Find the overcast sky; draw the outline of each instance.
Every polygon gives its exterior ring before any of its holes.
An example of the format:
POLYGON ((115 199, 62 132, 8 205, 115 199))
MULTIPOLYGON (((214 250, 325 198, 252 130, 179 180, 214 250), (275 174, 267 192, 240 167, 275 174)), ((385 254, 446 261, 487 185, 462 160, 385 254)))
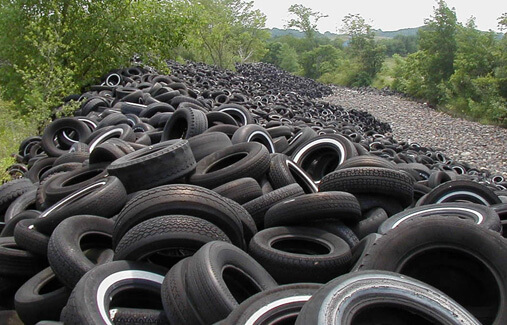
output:
MULTIPOLYGON (((254 0, 254 6, 265 14, 267 18, 266 27, 270 28, 274 27, 283 28, 289 18, 288 9, 292 4, 301 4, 314 10, 329 15, 318 22, 318 31, 323 32, 328 31, 336 33, 340 29, 343 17, 349 13, 358 14, 365 18, 370 25, 377 29, 388 31, 405 28, 423 26, 425 18, 429 18, 432 15, 436 0, 349 0, 345 1, 335 0, 301 0, 297 1, 281 0, 254 0)), ((498 31, 497 19, 502 13, 507 12, 507 0, 446 0, 447 5, 456 9, 458 21, 465 23, 471 16, 475 16, 478 29, 486 31, 490 29, 498 31)))

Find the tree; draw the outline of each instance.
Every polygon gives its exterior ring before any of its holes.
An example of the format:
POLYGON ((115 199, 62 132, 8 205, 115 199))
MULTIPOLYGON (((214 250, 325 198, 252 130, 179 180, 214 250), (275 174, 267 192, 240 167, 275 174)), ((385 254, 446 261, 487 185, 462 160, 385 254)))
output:
POLYGON ((286 28, 296 28, 304 32, 307 39, 313 39, 315 35, 317 27, 317 23, 319 20, 329 16, 323 14, 319 12, 313 11, 311 9, 300 4, 295 4, 290 6, 288 10, 290 14, 294 15, 296 17, 290 19, 286 25, 286 28))
POLYGON ((343 30, 349 37, 349 42, 348 47, 352 58, 354 58, 359 66, 357 78, 353 83, 358 84, 362 86, 369 85, 381 68, 385 58, 385 47, 376 43, 374 37, 375 35, 372 29, 371 25, 367 24, 363 17, 357 14, 347 14, 343 20, 343 30))
POLYGON ((253 10, 253 1, 246 2, 241 0, 192 0, 191 3, 197 12, 200 19, 199 24, 193 37, 193 44, 194 54, 199 60, 217 65, 226 68, 233 68, 235 62, 244 62, 258 60, 264 56, 267 51, 265 48, 265 42, 269 36, 268 32, 264 30, 266 17, 258 10, 253 10))
POLYGON ((61 98, 92 82, 106 71, 129 64, 134 55, 140 55, 144 62, 161 67, 160 63, 167 57, 169 51, 183 42, 193 20, 184 1, 166 1, 148 0, 144 1, 124 0, 49 0, 45 1, 31 0, 0 0, 0 79, 4 97, 12 100, 26 111, 32 110, 41 113, 35 115, 42 120, 46 119, 50 110, 59 104, 61 98))
POLYGON ((419 31, 419 49, 426 53, 427 60, 426 63, 426 75, 430 84, 437 85, 441 82, 447 80, 454 72, 454 63, 457 47, 456 35, 458 28, 456 14, 454 9, 449 9, 444 0, 437 0, 437 7, 434 7, 434 13, 430 19, 426 19, 424 28, 419 31))

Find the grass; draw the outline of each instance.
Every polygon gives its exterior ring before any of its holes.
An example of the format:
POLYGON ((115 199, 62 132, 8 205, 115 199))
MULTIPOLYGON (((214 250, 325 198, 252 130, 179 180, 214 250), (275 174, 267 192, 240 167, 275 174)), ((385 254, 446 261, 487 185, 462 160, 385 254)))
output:
POLYGON ((11 179, 5 170, 15 162, 15 160, 11 155, 18 152, 19 145, 26 137, 37 134, 36 127, 27 119, 22 117, 16 110, 13 104, 0 100, 0 184, 11 179))

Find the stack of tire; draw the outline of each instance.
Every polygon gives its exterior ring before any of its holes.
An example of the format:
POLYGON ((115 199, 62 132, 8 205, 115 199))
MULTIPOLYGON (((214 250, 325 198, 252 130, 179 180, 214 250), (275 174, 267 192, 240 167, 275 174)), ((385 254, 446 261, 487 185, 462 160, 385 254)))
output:
POLYGON ((103 84, 80 96, 81 105, 73 117, 54 119, 39 137, 30 137, 20 144, 18 173, 23 176, 0 186, 0 213, 3 219, 0 240, 0 324, 377 324, 503 324, 507 322, 507 243, 501 232, 507 220, 505 181, 463 164, 463 173, 458 173, 440 152, 414 144, 397 143, 391 135, 378 133, 387 127, 365 113, 348 113, 302 95, 272 91, 264 100, 256 98, 263 87, 249 86, 245 78, 198 64, 178 65, 171 76, 159 75, 135 67, 106 74, 103 84), (345 121, 341 117, 364 118, 359 126, 345 121), (240 89, 257 89, 249 93, 240 89))

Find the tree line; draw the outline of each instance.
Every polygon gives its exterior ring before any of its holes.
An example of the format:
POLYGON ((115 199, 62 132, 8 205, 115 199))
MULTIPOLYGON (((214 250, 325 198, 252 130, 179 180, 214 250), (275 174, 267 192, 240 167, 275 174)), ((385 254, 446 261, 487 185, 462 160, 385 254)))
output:
MULTIPOLYGON (((237 63, 262 61, 274 64, 285 70, 323 82, 358 87, 365 86, 388 87, 462 114, 507 125, 506 99, 507 95, 507 37, 498 38, 496 34, 478 31, 472 18, 465 26, 457 22, 455 10, 448 8, 444 0, 436 1, 434 12, 416 36, 399 35, 391 39, 379 39, 370 25, 358 14, 348 14, 342 19, 344 37, 320 37, 317 32, 317 22, 328 16, 301 5, 293 5, 288 8, 288 20, 286 28, 294 28, 304 33, 304 39, 288 35, 273 38, 265 27, 266 15, 254 9, 252 1, 236 0, 46 0, 0 0, 0 94, 2 99, 13 103, 12 107, 42 124, 49 119, 52 108, 61 104, 61 98, 80 91, 84 86, 97 82, 97 77, 111 69, 130 65, 133 57, 139 57, 143 63, 165 72, 164 60, 170 59, 199 61, 230 69, 237 63)), ((500 26, 507 27, 507 19, 505 13, 499 20, 500 26)))

